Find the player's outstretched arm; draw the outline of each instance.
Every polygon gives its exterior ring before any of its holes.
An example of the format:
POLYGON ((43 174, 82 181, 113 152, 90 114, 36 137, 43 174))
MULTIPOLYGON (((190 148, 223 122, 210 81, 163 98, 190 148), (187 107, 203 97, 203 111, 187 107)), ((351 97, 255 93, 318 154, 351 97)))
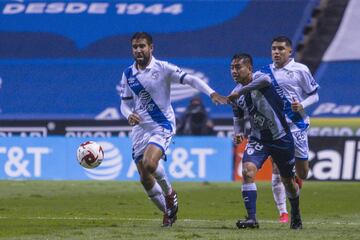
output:
POLYGON ((215 92, 214 92, 211 94, 210 95, 212 102, 216 104, 216 105, 219 104, 227 104, 228 100, 227 97, 221 95, 215 92))
POLYGON ((236 98, 237 100, 240 96, 241 95, 236 92, 232 92, 231 94, 227 96, 228 102, 229 104, 236 101, 236 98))
POLYGON ((189 85, 198 90, 208 95, 212 100, 215 104, 226 104, 227 102, 227 98, 217 93, 207 84, 199 78, 190 74, 188 74, 184 77, 183 81, 184 83, 189 85))

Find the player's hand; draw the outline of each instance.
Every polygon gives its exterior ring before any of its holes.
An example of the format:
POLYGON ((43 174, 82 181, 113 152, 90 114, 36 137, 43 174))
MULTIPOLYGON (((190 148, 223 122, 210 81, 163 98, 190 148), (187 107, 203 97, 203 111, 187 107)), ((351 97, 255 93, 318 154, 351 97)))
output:
POLYGON ((227 97, 221 95, 215 92, 210 95, 212 102, 216 104, 216 105, 221 104, 227 104, 228 100, 227 101, 227 97))
POLYGON ((130 114, 128 118, 128 121, 129 125, 134 126, 140 123, 141 118, 140 117, 135 111, 134 113, 130 114))
POLYGON ((234 102, 241 96, 237 93, 233 93, 227 96, 228 102, 229 103, 234 102))
POLYGON ((241 134, 235 134, 233 138, 234 145, 235 144, 237 145, 240 144, 245 138, 244 134, 240 133, 241 134))
POLYGON ((293 97, 292 100, 294 101, 291 103, 291 107, 292 111, 297 112, 298 112, 304 109, 301 103, 299 102, 293 97))

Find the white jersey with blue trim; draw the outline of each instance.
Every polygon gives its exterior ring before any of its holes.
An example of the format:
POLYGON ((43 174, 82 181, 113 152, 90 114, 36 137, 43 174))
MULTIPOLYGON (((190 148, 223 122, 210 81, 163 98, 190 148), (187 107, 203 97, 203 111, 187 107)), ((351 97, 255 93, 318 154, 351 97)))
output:
MULTIPOLYGON (((313 77, 310 71, 306 65, 294 61, 294 59, 291 59, 284 67, 280 68, 276 68, 274 64, 270 64, 270 67, 273 74, 277 83, 282 90, 287 100, 291 103, 294 99, 299 102, 303 101, 310 95, 314 94, 318 90, 319 86, 313 77)), ((287 118, 286 118, 292 132, 305 129, 309 126, 310 122, 309 116, 306 114, 305 109, 299 112, 300 116, 298 119, 289 117, 291 114, 286 114, 287 118)))
POLYGON ((122 75, 120 96, 122 100, 132 100, 133 111, 140 115, 141 121, 135 128, 141 128, 145 130, 152 130, 160 126, 174 133, 175 133, 175 116, 174 111, 171 105, 170 94, 171 82, 181 83, 186 74, 180 68, 167 62, 158 60, 152 57, 150 64, 143 70, 138 70, 136 67, 136 63, 126 69, 122 75))
MULTIPOLYGON (((290 131, 283 113, 283 109, 284 105, 282 100, 276 91, 275 87, 272 85, 255 90, 253 90, 246 94, 239 97, 236 102, 236 106, 233 107, 235 117, 243 118, 246 113, 249 115, 251 130, 250 137, 254 137, 261 140, 270 141, 278 139, 291 132, 290 131)), ((253 74, 253 79, 264 77, 264 73, 258 71, 253 74)), ((239 83, 232 92, 237 92, 243 87, 239 83)))

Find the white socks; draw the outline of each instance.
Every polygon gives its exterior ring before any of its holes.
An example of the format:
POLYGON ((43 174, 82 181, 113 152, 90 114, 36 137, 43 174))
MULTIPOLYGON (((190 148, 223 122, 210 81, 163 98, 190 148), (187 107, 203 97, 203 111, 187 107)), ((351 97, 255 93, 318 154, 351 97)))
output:
POLYGON ((158 166, 155 172, 154 173, 154 177, 155 177, 157 182, 161 187, 165 195, 166 196, 170 194, 172 190, 172 187, 166 175, 163 165, 162 161, 159 161, 158 164, 158 166))
POLYGON ((166 211, 166 204, 165 197, 164 197, 162 189, 159 184, 155 181, 155 183, 151 190, 146 191, 149 197, 153 202, 159 209, 160 210, 165 213, 166 211))
POLYGON ((282 184, 280 174, 272 174, 272 190, 274 199, 277 207, 281 216, 282 213, 287 213, 286 198, 286 193, 284 185, 282 184))

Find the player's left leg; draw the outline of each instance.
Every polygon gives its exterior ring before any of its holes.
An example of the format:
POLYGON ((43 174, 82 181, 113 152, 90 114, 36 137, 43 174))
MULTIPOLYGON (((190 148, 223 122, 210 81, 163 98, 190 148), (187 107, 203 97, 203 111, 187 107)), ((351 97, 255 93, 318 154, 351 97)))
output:
POLYGON ((282 223, 287 223, 288 221, 288 215, 286 203, 286 195, 285 188, 281 180, 280 173, 278 168, 271 158, 272 164, 272 191, 275 203, 277 208, 278 208, 279 214, 279 222, 282 223))
POLYGON ((162 161, 158 161, 158 166, 154 174, 155 177, 158 183, 161 187, 164 193, 166 202, 167 210, 167 219, 173 219, 172 221, 166 220, 163 221, 171 224, 175 221, 177 217, 178 205, 177 193, 173 188, 167 176, 163 166, 162 161))
POLYGON ((301 130, 293 132, 292 132, 295 148, 295 156, 296 164, 295 162, 296 176, 301 179, 297 180, 300 185, 302 185, 302 181, 300 180, 305 180, 307 177, 309 171, 308 154, 309 151, 308 142, 307 130, 301 130))
POLYGON ((245 207, 247 212, 247 216, 245 220, 239 220, 236 222, 236 226, 241 229, 248 228, 259 228, 259 225, 256 216, 257 188, 255 182, 255 177, 257 172, 262 166, 266 159, 268 158, 269 154, 265 151, 263 146, 258 140, 250 138, 247 144, 243 158, 242 167, 243 167, 242 172, 243 183, 242 186, 242 195, 245 207))
POLYGON ((287 196, 289 200, 291 207, 291 221, 290 228, 293 229, 302 229, 302 223, 300 211, 300 192, 298 184, 296 182, 294 177, 282 177, 282 180, 285 187, 287 196))
POLYGON ((153 174, 157 182, 161 187, 164 193, 166 201, 166 215, 164 213, 163 226, 171 226, 175 222, 177 218, 178 206, 178 200, 176 191, 173 188, 167 176, 161 161, 159 159, 164 158, 166 162, 166 157, 165 153, 170 144, 173 133, 160 127, 151 133, 152 135, 149 140, 147 148, 145 151, 144 156, 146 156, 148 150, 151 156, 150 152, 154 149, 161 150, 156 156, 157 160, 153 163, 156 168, 153 174))
POLYGON ((302 224, 299 205, 300 205, 299 200, 300 191, 298 185, 295 181, 295 173, 294 169, 295 165, 295 161, 294 154, 295 150, 293 138, 289 133, 287 135, 277 140, 272 144, 269 144, 271 150, 271 154, 274 161, 278 167, 281 175, 282 181, 285 187, 287 197, 288 197, 291 207, 291 221, 290 228, 295 229, 302 229, 302 224))

